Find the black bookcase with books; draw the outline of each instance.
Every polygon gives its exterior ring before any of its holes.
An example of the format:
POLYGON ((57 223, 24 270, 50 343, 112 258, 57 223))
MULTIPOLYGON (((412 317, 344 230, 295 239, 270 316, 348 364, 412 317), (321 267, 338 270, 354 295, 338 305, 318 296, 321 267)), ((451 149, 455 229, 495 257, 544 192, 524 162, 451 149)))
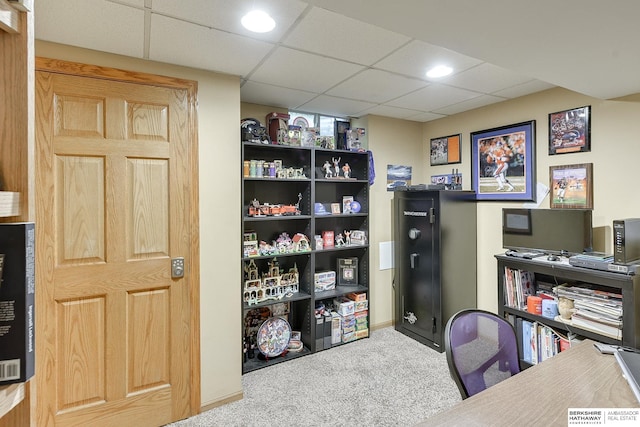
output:
MULTIPOLYGON (((498 306, 499 314, 511 321, 517 332, 521 353, 521 361, 524 366, 541 362, 563 348, 568 337, 582 337, 609 344, 640 348, 640 276, 617 273, 572 266, 562 261, 549 261, 544 257, 526 259, 500 254, 495 256, 497 260, 498 306), (528 311, 527 298, 530 294, 543 299, 569 300, 572 306, 571 317, 546 313, 542 315, 539 308, 528 311), (531 355, 531 345, 537 353, 531 355)), ((535 297, 530 301, 539 302, 535 297)))
POLYGON ((368 336, 369 316, 368 304, 369 292, 369 158, 366 152, 244 142, 242 146, 242 229, 243 251, 241 259, 243 278, 241 289, 243 349, 243 373, 323 350, 368 336), (289 347, 282 355, 264 359, 256 345, 256 337, 260 327, 270 317, 280 317, 288 321, 294 338, 299 344, 298 348, 289 347))

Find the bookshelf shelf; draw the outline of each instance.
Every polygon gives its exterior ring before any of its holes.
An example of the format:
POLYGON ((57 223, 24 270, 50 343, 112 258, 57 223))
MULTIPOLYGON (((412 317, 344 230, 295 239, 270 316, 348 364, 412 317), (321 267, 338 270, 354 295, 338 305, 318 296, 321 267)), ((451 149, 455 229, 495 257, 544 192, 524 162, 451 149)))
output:
POLYGON ((358 311, 353 303, 353 313, 342 312, 336 322, 330 315, 318 316, 324 308, 335 307, 337 301, 352 293, 369 293, 369 246, 364 238, 356 242, 354 230, 368 239, 369 229, 369 160, 368 153, 342 150, 326 150, 314 147, 298 147, 244 142, 242 146, 242 193, 243 207, 242 227, 243 251, 241 266, 244 272, 241 286, 242 306, 243 355, 242 372, 246 373, 271 365, 321 351, 368 336, 369 313, 368 306, 361 305, 358 311), (289 352, 284 356, 266 360, 258 355, 249 356, 249 351, 255 344, 257 327, 269 316, 284 316, 293 330, 299 332, 304 347, 300 353, 289 352), (263 278, 276 261, 281 271, 288 271, 294 266, 299 275, 298 292, 286 293, 279 299, 258 297, 264 286, 248 281, 247 270, 256 268, 263 278), (320 291, 315 288, 315 273, 334 271, 337 277, 339 260, 356 258, 357 284, 347 285, 336 283, 335 289, 320 291), (273 242, 285 232, 291 237, 303 235, 310 241, 310 248, 287 253, 256 250, 256 241, 273 242), (350 164, 351 178, 339 177, 327 179, 323 167, 327 163, 332 164, 335 157, 340 165, 350 164), (319 249, 314 238, 326 234, 345 234, 342 245, 329 246, 319 249), (297 204, 296 214, 276 216, 266 209, 267 204, 297 204), (278 163, 287 171, 287 178, 265 178, 265 163, 274 167, 278 163), (251 216, 252 210, 259 207, 261 216, 251 216), (353 205, 348 201, 357 201, 360 207, 351 211, 353 205), (332 205, 338 205, 339 212, 334 212, 332 205), (340 335, 333 335, 334 329, 339 329, 340 335), (356 327, 356 311, 359 315, 356 327), (349 235, 352 241, 345 241, 349 235))
POLYGON ((563 334, 572 333, 582 337, 609 344, 640 348, 640 276, 615 273, 577 267, 564 263, 553 262, 537 258, 532 260, 512 257, 500 254, 495 256, 497 260, 498 292, 498 301, 499 315, 512 320, 517 330, 518 319, 539 323, 563 334), (576 326, 568 322, 556 320, 532 313, 516 307, 511 307, 505 303, 505 268, 510 269, 530 272, 534 274, 536 284, 539 281, 549 283, 555 286, 567 283, 578 288, 594 288, 604 289, 622 295, 622 328, 621 339, 600 333, 596 331, 576 326))

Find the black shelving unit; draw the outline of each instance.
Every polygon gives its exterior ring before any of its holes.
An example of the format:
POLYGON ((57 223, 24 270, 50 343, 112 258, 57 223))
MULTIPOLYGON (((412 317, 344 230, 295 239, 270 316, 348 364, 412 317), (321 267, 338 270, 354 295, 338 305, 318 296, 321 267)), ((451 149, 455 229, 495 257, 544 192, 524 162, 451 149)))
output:
MULTIPOLYGON (((243 374, 251 371, 329 348, 317 334, 315 311, 316 306, 321 303, 329 304, 336 298, 355 292, 369 292, 369 248, 368 241, 363 244, 328 247, 321 250, 315 250, 314 236, 330 230, 336 236, 346 230, 360 230, 369 238, 369 196, 368 169, 369 161, 367 153, 342 150, 329 150, 313 147, 301 147, 248 143, 242 143, 242 213, 242 240, 249 233, 255 233, 259 241, 272 242, 284 231, 292 238, 296 233, 303 233, 310 241, 311 249, 305 252, 251 256, 241 253, 241 262, 243 271, 241 289, 243 347, 241 353, 243 360, 243 374), (245 357, 246 318, 248 313, 255 314, 257 309, 272 308, 282 303, 289 303, 287 317, 293 331, 300 331, 305 350, 298 353, 291 352, 268 360, 258 359, 258 349, 253 358, 245 357), (270 263, 276 261, 285 271, 295 266, 299 274, 299 291, 288 297, 251 304, 246 301, 244 293, 245 268, 251 260, 260 271, 267 271, 270 263), (335 289, 321 292, 314 292, 314 273, 332 270, 337 272, 338 258, 358 258, 358 283, 347 286, 337 285, 335 289), (252 204, 294 204, 299 201, 300 214, 277 216, 249 216, 249 209, 252 204), (289 173, 274 177, 252 176, 251 165, 247 177, 245 161, 260 160, 270 163, 277 159, 289 173), (343 176, 326 178, 322 165, 339 158, 341 166, 348 162, 352 173, 348 179, 343 176), (361 205, 358 213, 342 213, 343 196, 351 196, 361 205), (316 214, 315 203, 321 203, 329 214, 316 214), (340 203, 340 214, 331 214, 331 203, 340 203)), ((371 317, 367 313, 367 325, 371 317)))
MULTIPOLYGON (((573 266, 562 262, 547 261, 545 257, 536 258, 529 260, 500 254, 495 256, 498 264, 497 270, 498 282, 498 302, 499 314, 504 317, 511 316, 543 324, 563 333, 574 333, 589 339, 609 344, 626 346, 640 349, 640 276, 623 274, 573 266), (622 338, 618 339, 570 324, 541 316, 506 305, 504 291, 505 267, 533 272, 536 280, 559 285, 565 283, 579 287, 592 287, 617 293, 622 294, 623 319, 622 338)), ((523 365, 528 365, 522 360, 523 365)))

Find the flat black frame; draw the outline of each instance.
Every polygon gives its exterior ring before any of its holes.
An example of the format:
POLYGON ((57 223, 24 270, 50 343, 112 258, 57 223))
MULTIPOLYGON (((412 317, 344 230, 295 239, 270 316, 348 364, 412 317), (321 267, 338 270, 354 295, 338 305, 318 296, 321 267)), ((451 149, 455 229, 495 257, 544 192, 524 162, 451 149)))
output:
POLYGON ((549 155, 563 154, 581 152, 587 152, 591 151, 591 105, 550 113, 548 121, 549 129, 549 155))
POLYGON ((438 165, 457 164, 462 162, 461 149, 462 134, 456 134, 447 136, 430 139, 430 166, 438 165), (441 148, 445 150, 438 155, 438 145, 441 145, 441 148), (450 155, 453 153, 457 153, 457 157, 450 155))

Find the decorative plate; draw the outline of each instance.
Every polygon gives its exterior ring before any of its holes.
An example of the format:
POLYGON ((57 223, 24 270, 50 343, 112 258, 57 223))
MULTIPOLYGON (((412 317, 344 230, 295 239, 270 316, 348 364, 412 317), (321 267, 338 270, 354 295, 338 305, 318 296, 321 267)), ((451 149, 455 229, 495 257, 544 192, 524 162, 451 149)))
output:
POLYGON ((264 322, 260 327, 257 334, 257 343, 259 351, 264 355, 268 357, 276 357, 283 353, 288 347, 291 337, 291 328, 288 322, 284 319, 280 317, 271 317, 264 322))

